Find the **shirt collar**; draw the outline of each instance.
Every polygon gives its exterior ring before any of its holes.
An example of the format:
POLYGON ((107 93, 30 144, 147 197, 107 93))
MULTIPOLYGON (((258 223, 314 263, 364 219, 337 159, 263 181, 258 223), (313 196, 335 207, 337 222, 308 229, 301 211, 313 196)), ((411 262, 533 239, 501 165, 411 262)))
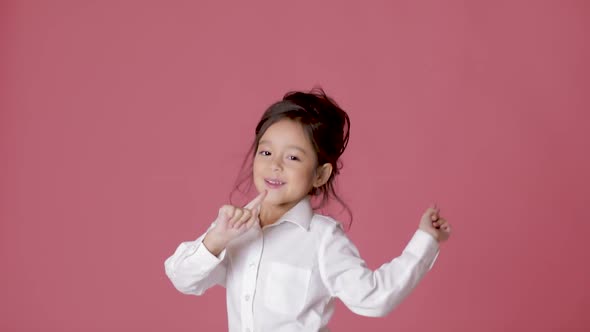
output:
POLYGON ((313 211, 310 200, 310 196, 307 196, 304 198, 289 210, 274 224, 282 223, 283 221, 287 221, 298 225, 304 229, 304 230, 308 231, 313 215, 313 211))

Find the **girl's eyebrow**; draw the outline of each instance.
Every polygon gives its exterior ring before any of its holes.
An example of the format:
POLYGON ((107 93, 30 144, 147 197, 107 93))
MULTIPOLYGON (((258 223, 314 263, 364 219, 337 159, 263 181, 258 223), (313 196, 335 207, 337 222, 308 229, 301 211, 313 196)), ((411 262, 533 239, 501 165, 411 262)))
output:
MULTIPOLYGON (((306 150, 296 145, 288 145, 287 148, 291 149, 295 149, 306 155, 308 155, 307 154, 306 150)), ((267 140, 261 140, 260 142, 259 140, 259 145, 270 144, 271 144, 271 142, 267 140)))

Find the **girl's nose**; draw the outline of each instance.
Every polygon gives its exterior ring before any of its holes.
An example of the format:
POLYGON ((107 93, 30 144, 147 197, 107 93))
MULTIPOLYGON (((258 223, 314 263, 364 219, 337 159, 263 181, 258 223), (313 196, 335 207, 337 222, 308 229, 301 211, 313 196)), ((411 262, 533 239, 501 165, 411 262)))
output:
POLYGON ((271 167, 272 171, 278 171, 282 170, 282 168, 281 159, 276 157, 272 159, 271 163, 271 167))

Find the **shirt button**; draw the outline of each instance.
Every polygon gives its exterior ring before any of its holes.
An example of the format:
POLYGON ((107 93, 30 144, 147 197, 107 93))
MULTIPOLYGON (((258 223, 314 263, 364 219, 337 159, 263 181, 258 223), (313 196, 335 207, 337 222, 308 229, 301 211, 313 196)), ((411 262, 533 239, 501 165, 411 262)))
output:
POLYGON ((250 266, 251 268, 256 266, 257 265, 253 262, 249 264, 249 268, 250 266))
POLYGON ((252 331, 248 328, 244 331, 246 332, 250 332, 252 331))
POLYGON ((246 300, 244 301, 249 301, 250 299, 250 295, 245 295, 244 299, 246 300))

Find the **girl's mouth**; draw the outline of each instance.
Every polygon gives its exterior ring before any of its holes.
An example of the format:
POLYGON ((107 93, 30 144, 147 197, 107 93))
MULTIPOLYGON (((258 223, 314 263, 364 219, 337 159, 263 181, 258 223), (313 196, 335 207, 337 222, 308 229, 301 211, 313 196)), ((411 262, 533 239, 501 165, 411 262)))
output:
POLYGON ((283 184, 284 186, 285 182, 275 179, 269 179, 265 178, 264 180, 268 188, 269 187, 271 189, 275 189, 280 188, 283 184))

